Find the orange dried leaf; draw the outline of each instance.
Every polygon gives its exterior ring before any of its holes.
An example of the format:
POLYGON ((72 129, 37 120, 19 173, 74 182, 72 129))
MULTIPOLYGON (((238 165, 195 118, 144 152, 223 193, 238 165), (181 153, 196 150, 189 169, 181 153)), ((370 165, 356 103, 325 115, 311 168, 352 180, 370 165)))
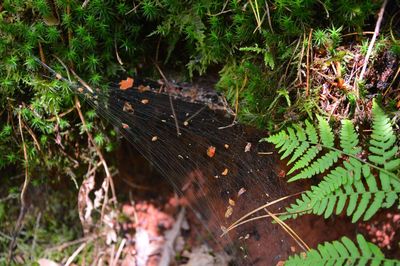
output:
POLYGON ((213 146, 209 146, 207 150, 207 154, 210 158, 214 157, 216 150, 217 149, 213 146))
POLYGON ((121 80, 119 84, 120 85, 120 89, 122 90, 126 90, 132 87, 133 87, 134 81, 134 79, 129 77, 125 80, 121 80))
POLYGON ((279 169, 278 175, 279 177, 284 178, 286 176, 286 172, 285 171, 281 169, 280 171, 279 169))

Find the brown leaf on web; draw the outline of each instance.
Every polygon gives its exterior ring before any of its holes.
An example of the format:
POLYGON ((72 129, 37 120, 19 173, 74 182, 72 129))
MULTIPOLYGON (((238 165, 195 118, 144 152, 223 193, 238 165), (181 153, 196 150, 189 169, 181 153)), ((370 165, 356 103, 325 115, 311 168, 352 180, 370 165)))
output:
POLYGON ((119 84, 120 86, 119 88, 122 90, 126 90, 132 87, 133 87, 134 81, 134 79, 129 77, 125 80, 121 80, 119 84))
POLYGON ((241 188, 238 192, 238 197, 242 195, 242 194, 246 192, 246 189, 245 188, 241 188))
POLYGON ((223 172, 222 171, 221 175, 226 176, 227 175, 229 170, 226 168, 225 168, 223 172))
POLYGON ((134 112, 134 108, 133 107, 129 102, 125 102, 123 107, 123 111, 128 113, 132 113, 134 112))
POLYGON ((141 93, 146 91, 150 91, 150 87, 147 85, 148 86, 140 85, 138 87, 139 92, 141 92, 141 93))
POLYGON ((245 147, 245 152, 249 152, 251 149, 252 144, 249 142, 248 142, 245 147))
POLYGON ((233 213, 233 209, 232 206, 228 206, 226 211, 225 214, 225 218, 229 218, 232 214, 233 213))
POLYGON ((232 199, 230 197, 228 203, 229 201, 229 205, 234 206, 235 206, 235 201, 232 199))

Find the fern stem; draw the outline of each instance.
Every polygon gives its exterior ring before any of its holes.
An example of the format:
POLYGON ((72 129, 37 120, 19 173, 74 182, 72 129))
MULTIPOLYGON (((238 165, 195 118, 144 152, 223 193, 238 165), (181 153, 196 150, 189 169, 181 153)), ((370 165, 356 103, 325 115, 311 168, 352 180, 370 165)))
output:
POLYGON ((324 145, 321 143, 310 142, 310 141, 305 140, 302 142, 306 142, 310 144, 317 145, 318 145, 324 148, 336 151, 347 156, 355 159, 359 161, 364 164, 366 164, 371 167, 379 171, 381 171, 387 174, 387 175, 400 182, 400 178, 398 177, 394 174, 390 172, 383 168, 377 166, 361 159, 358 157, 348 153, 343 152, 343 150, 338 149, 334 147, 331 147, 324 145))

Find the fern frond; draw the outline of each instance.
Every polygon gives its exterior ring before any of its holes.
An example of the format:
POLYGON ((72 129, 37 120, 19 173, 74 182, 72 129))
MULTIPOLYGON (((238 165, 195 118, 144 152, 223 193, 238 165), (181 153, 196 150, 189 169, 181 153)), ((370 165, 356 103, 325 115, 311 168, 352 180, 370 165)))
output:
POLYGON ((340 241, 326 242, 323 244, 318 245, 317 249, 312 249, 306 253, 290 256, 288 260, 285 262, 285 266, 298 265, 358 265, 398 265, 399 261, 388 259, 385 258, 383 253, 380 250, 378 246, 366 241, 362 235, 358 234, 357 237, 357 245, 347 237, 342 237, 340 241))
POLYGON ((400 187, 396 187, 387 191, 379 189, 374 176, 369 176, 366 180, 366 185, 361 180, 355 181, 351 184, 342 184, 347 180, 341 178, 345 172, 344 168, 338 168, 329 175, 317 186, 313 186, 310 191, 305 192, 300 199, 286 208, 287 214, 280 217, 281 219, 296 218, 302 214, 311 213, 322 215, 327 218, 333 214, 336 206, 336 215, 341 214, 347 203, 346 215, 352 217, 352 223, 357 222, 362 216, 364 221, 368 220, 381 208, 391 208, 400 197, 400 187))
POLYGON ((400 195, 400 181, 395 172, 399 167, 400 159, 395 158, 399 148, 395 145, 396 139, 389 119, 378 105, 374 101, 372 111, 373 115, 372 132, 370 142, 368 159, 362 159, 362 149, 359 145, 359 138, 351 121, 343 119, 340 134, 340 148, 334 148, 335 139, 331 128, 326 120, 318 115, 318 135, 316 128, 307 120, 306 127, 294 126, 285 133, 281 132, 265 140, 281 145, 280 153, 284 153, 285 157, 292 155, 288 164, 294 164, 292 168, 288 171, 288 175, 298 172, 288 180, 289 182, 314 176, 329 171, 318 185, 314 186, 286 209, 288 214, 280 216, 281 219, 294 218, 306 213, 311 213, 322 215, 326 218, 334 213, 339 214, 345 211, 347 215, 352 217, 352 221, 355 222, 362 218, 367 221, 381 208, 389 208, 399 201, 400 195), (283 135, 287 140, 282 140, 283 135))

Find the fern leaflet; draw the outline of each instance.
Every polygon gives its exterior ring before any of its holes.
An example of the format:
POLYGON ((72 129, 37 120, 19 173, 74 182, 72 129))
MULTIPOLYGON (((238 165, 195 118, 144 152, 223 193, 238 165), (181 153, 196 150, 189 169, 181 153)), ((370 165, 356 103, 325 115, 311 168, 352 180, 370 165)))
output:
POLYGON ((340 241, 326 242, 323 244, 318 245, 317 249, 313 249, 305 253, 299 254, 292 256, 285 262, 285 266, 298 265, 357 265, 398 265, 399 261, 388 259, 385 258, 383 254, 377 246, 371 243, 366 241, 362 235, 357 235, 357 245, 347 237, 342 237, 340 241))
POLYGON ((399 147, 395 145, 396 138, 389 119, 378 105, 374 101, 372 112, 373 116, 372 127, 368 158, 362 158, 362 149, 359 145, 359 139, 353 124, 348 120, 343 120, 339 138, 340 142, 340 148, 334 148, 335 139, 331 128, 326 120, 318 116, 318 132, 310 122, 306 121, 305 130, 299 125, 270 137, 264 140, 280 145, 279 153, 284 153, 285 157, 291 157, 288 164, 294 164, 288 174, 297 172, 289 181, 313 177, 318 174, 327 172, 322 181, 305 193, 286 209, 288 213, 280 217, 281 219, 294 218, 305 213, 311 213, 322 215, 326 218, 334 213, 341 214, 347 205, 346 214, 352 217, 353 222, 358 221, 362 216, 364 221, 369 219, 381 208, 390 208, 398 201, 400 193, 400 182, 396 172, 400 165, 400 159, 396 158, 399 147), (337 166, 333 167, 340 160, 337 166))

